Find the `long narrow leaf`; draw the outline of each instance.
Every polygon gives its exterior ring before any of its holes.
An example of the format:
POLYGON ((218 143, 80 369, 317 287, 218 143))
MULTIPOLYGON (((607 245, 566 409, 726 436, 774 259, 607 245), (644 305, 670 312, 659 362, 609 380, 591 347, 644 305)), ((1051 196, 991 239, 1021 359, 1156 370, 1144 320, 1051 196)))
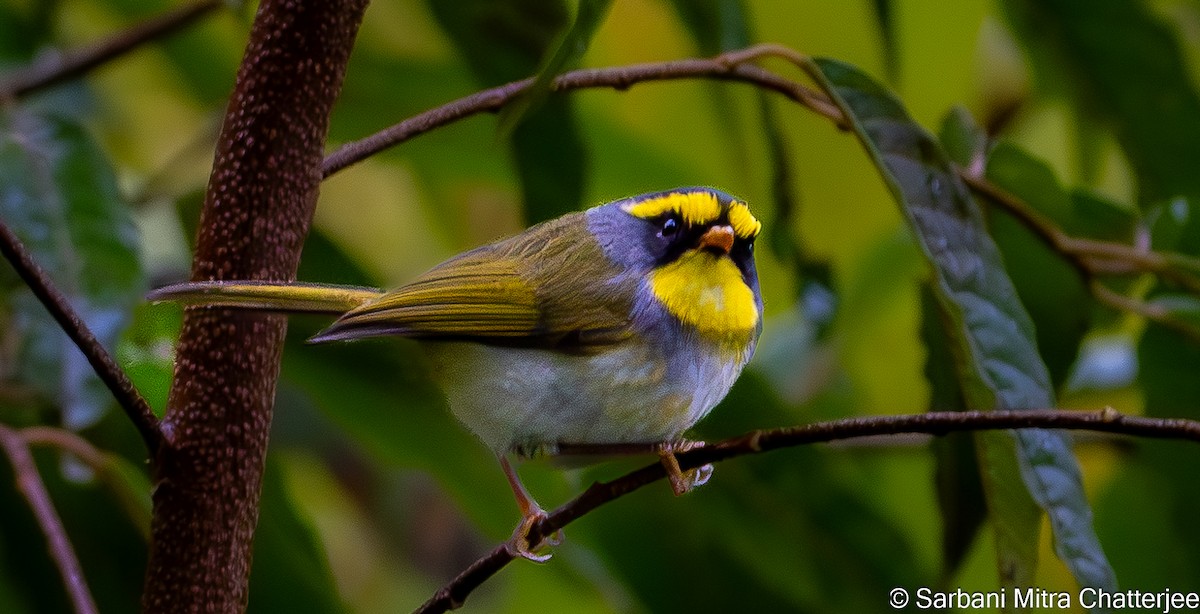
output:
MULTIPOLYGON (((832 60, 814 60, 811 71, 849 119, 908 220, 933 271, 935 291, 959 365, 959 376, 967 406, 976 409, 1012 409, 1053 407, 1055 402, 1049 374, 1038 352, 1033 327, 1006 272, 997 247, 987 232, 979 209, 936 140, 912 120, 900 102, 891 93, 852 66, 832 60)), ((1066 437, 1059 432, 1024 430, 1013 434, 1020 477, 1029 496, 1048 512, 1055 538, 1056 551, 1082 586, 1115 588, 1115 578, 1092 527, 1092 517, 1077 464, 1066 437)), ((1012 468, 1003 466, 1001 435, 978 439, 988 444, 980 459, 993 520, 1001 526, 1022 515, 1009 506, 1001 510, 996 504, 1000 498, 1019 508, 1021 497, 1013 487, 1012 468)), ((1014 554, 1036 542, 1037 524, 1024 517, 1011 536, 996 535, 1014 554)), ((1036 565, 1035 556, 1027 552, 1018 556, 1022 566, 1036 565)), ((1001 575, 1011 582, 1026 574, 1009 575, 1003 566, 1001 575)))

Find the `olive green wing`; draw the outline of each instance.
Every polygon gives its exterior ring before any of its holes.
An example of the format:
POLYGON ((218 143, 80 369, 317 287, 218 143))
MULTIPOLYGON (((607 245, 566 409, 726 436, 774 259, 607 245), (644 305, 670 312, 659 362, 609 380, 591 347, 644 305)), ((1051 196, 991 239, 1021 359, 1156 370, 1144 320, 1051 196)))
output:
POLYGON ((571 215, 535 227, 515 237, 471 251, 444 262, 412 282, 352 310, 311 340, 317 342, 387 335, 436 340, 463 340, 498 345, 547 348, 571 352, 589 352, 628 337, 633 288, 608 282, 618 273, 588 232, 581 216, 571 215))

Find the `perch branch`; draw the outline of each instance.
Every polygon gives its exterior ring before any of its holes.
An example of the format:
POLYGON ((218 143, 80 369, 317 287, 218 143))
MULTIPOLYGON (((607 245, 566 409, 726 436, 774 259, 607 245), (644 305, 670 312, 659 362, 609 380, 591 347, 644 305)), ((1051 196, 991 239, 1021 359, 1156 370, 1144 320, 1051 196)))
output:
POLYGON ((28 446, 21 434, 0 424, 0 443, 13 466, 17 487, 25 496, 37 521, 48 541, 50 553, 63 578, 65 587, 77 614, 95 614, 97 609, 79 564, 61 521, 54 508, 44 484, 41 479, 28 446))
MULTIPOLYGON (((908 415, 859 417, 778 429, 755 431, 676 455, 681 468, 688 469, 736 457, 807 444, 873 436, 922 433, 936 435, 965 431, 1041 428, 1094 431, 1152 438, 1189 440, 1200 444, 1200 422, 1186 419, 1159 419, 1125 415, 1111 408, 1090 412, 1055 410, 968 412, 936 412, 908 415)), ((663 465, 655 463, 608 482, 594 483, 577 497, 553 511, 542 521, 531 526, 528 535, 529 543, 537 543, 595 509, 666 476, 663 465)), ((512 561, 515 557, 506 546, 500 545, 473 563, 415 611, 422 613, 439 613, 461 606, 472 591, 512 561)))
POLYGON ((107 39, 86 47, 63 54, 57 54, 36 60, 28 66, 9 73, 0 79, 0 99, 16 99, 40 90, 80 76, 94 68, 136 49, 146 43, 173 34, 225 4, 222 0, 202 0, 195 3, 179 7, 134 26, 107 39))
POLYGON ((68 336, 83 353, 92 367, 131 420, 152 455, 159 449, 162 438, 158 420, 148 403, 124 372, 45 273, 33 260, 31 255, 16 236, 4 223, 0 221, 0 251, 39 300, 68 336))
MULTIPOLYGON (((622 90, 643 82, 702 78, 746 82, 780 94, 839 124, 843 119, 840 110, 821 93, 756 66, 746 63, 764 55, 776 46, 761 45, 706 59, 697 58, 605 68, 583 69, 564 73, 554 80, 553 89, 560 92, 588 88, 611 88, 622 90)), ((344 144, 325 158, 322 174, 327 177, 374 154, 450 123, 485 112, 495 112, 518 97, 532 85, 533 77, 480 91, 419 114, 362 139, 344 144)))

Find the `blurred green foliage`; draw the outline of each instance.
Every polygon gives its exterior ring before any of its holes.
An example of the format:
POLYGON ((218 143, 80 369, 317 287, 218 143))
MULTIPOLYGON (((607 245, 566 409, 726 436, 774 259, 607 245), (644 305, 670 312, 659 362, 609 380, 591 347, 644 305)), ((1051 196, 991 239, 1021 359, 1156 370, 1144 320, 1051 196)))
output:
MULTIPOLYGON (((961 361, 926 289, 939 261, 927 262, 872 157, 856 139, 796 105, 740 84, 675 81, 554 96, 528 108, 511 134, 491 115, 450 125, 345 170, 326 182, 300 274, 303 280, 393 286, 455 253, 561 213, 632 194, 685 185, 714 185, 747 199, 764 222, 770 247, 757 252, 768 316, 759 355, 729 397, 694 434, 710 441, 750 430, 839 417, 962 408, 973 399, 954 378, 961 361)), ((612 2, 602 21, 582 24, 567 40, 588 50, 578 59, 559 47, 579 8, 567 0, 374 1, 367 14, 330 131, 331 146, 359 138, 420 111, 548 66, 607 66, 681 58, 768 40, 845 63, 852 77, 888 83, 904 116, 940 134, 921 149, 923 165, 944 156, 966 167, 979 160, 986 177, 1074 236, 1198 254, 1199 43, 1192 29, 1200 8, 1180 0, 926 3, 735 0, 612 2)), ((678 500, 662 485, 644 489, 574 522, 549 565, 513 564, 472 596, 466 607, 481 611, 884 611, 890 588, 928 586, 984 590, 999 586, 995 533, 1020 521, 1018 512, 989 510, 983 471, 1010 489, 1020 478, 964 437, 872 441, 800 448, 722 463, 708 485, 678 500)), ((452 420, 409 343, 385 340, 334 347, 303 345, 324 320, 295 317, 285 353, 254 562, 250 611, 387 612, 410 609, 512 530, 516 517, 511 495, 491 455, 452 420)), ((160 412, 166 403, 178 309, 136 304, 146 287, 184 278, 215 133, 254 12, 231 9, 91 72, 85 79, 0 106, 0 217, 29 243, 160 412)), ((135 610, 145 561, 144 519, 144 447, 6 265, 0 267, 0 423, 66 425, 124 461, 99 477, 52 448, 38 450, 39 464, 102 611, 135 610)), ((1178 332, 1096 304, 1081 274, 1007 212, 987 206, 984 221, 1036 337, 1037 355, 1020 355, 1016 368, 1047 369, 1058 405, 1200 419, 1199 346, 1178 332)), ((1079 464, 1100 545, 1122 588, 1200 590, 1200 501, 1189 483, 1200 463, 1200 449, 1190 444, 1079 435, 1070 455, 1063 440, 1051 460, 1079 464)), ((0 75, 90 43, 174 5, 123 0, 0 0, 0 75)), ((0 612, 58 612, 69 607, 29 508, 0 461, 0 612)), ((547 508, 649 459, 627 459, 567 472, 542 461, 521 466, 527 485, 547 508)), ((1058 558, 1045 517, 1016 534, 1034 584, 1050 590, 1075 590, 1073 572, 1058 558)), ((1194 301, 1179 299, 1179 289, 1143 274, 1109 287, 1195 317, 1194 301)), ((882 104, 885 92, 859 101, 882 104)))

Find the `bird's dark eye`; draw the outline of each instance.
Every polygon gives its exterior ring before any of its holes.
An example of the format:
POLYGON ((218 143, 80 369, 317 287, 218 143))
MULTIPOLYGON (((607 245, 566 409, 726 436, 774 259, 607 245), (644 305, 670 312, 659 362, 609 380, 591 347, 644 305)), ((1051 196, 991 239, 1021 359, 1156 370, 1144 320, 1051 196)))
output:
POLYGON ((668 217, 662 222, 661 229, 659 233, 660 236, 665 238, 670 237, 676 234, 680 228, 678 220, 673 217, 668 217))

